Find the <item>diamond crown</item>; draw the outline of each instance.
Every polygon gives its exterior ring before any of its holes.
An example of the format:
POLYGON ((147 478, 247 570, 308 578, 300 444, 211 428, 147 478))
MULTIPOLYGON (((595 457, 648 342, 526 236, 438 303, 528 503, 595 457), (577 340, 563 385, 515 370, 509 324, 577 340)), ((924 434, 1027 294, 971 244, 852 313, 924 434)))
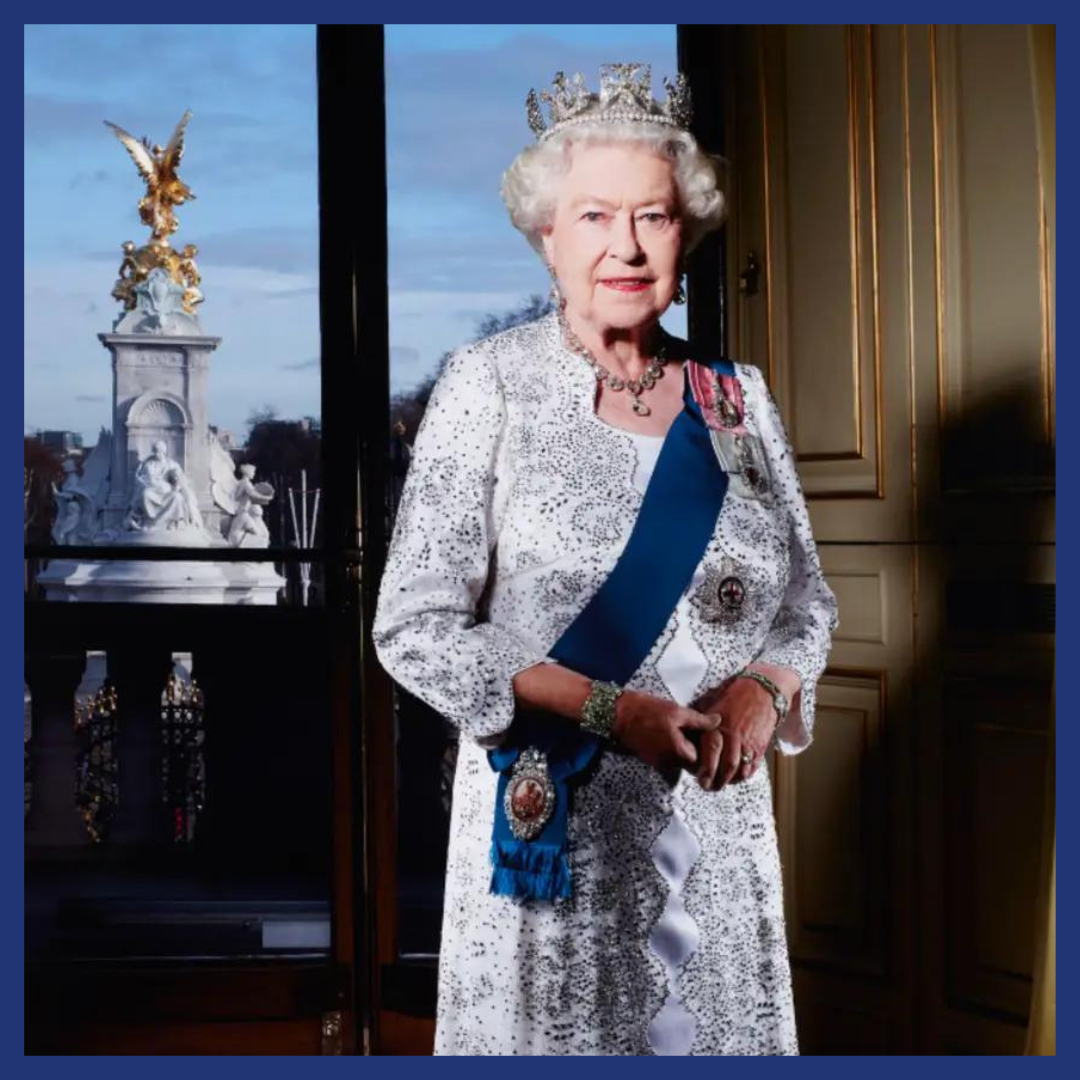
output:
POLYGON ((585 122, 611 123, 627 121, 657 124, 684 129, 689 128, 692 116, 690 93, 685 74, 678 74, 673 84, 666 77, 662 80, 668 95, 663 103, 654 100, 651 95, 651 66, 639 63, 608 63, 600 66, 600 94, 590 93, 580 72, 569 79, 560 70, 553 79, 553 91, 529 91, 526 100, 528 123, 540 143, 567 126, 585 122), (548 105, 548 119, 544 117, 540 102, 548 105))

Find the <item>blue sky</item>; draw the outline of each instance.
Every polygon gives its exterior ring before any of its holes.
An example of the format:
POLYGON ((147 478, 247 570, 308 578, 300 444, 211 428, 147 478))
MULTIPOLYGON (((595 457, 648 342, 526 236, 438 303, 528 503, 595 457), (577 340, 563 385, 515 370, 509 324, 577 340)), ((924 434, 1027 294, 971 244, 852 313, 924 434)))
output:
MULTIPOLYGON (((283 416, 318 415, 317 219, 315 41, 314 26, 68 26, 25 26, 24 427, 77 430, 91 443, 101 425, 111 426, 110 357, 95 335, 109 330, 119 306, 110 296, 125 239, 144 243, 149 231, 138 221, 137 202, 144 189, 132 162, 102 120, 111 120, 136 135, 164 143, 186 107, 193 111, 181 173, 198 198, 180 209, 174 244, 197 243, 205 297, 200 313, 204 331, 223 339, 211 362, 210 420, 242 437, 251 409, 273 404, 283 416)), ((582 71, 593 86, 601 62, 630 59, 653 63, 655 83, 675 70, 675 26, 483 26, 387 26, 388 185, 390 196, 390 304, 393 387, 406 389, 430 371, 442 353, 469 339, 482 316, 514 309, 531 293, 547 291, 548 275, 524 239, 512 227, 497 193, 501 172, 531 139, 523 108, 527 90, 547 86, 556 70, 582 71)), ((362 168, 363 156, 342 132, 342 168, 362 168)), ((680 333, 679 312, 669 326, 680 333)))

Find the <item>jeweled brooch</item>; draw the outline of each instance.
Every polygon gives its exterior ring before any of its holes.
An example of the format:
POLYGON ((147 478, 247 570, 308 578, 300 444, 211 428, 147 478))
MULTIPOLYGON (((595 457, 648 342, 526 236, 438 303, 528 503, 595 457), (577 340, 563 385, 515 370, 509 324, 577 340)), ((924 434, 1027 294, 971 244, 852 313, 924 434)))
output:
POLYGON ((513 767, 504 796, 504 808, 511 830, 518 840, 532 840, 542 832, 553 812, 556 796, 555 784, 551 778, 545 753, 533 746, 523 750, 513 767))
POLYGON ((725 555, 719 567, 708 563, 705 568, 705 579, 692 598, 705 620, 730 625, 734 624, 743 617, 751 600, 746 583, 746 571, 725 555))

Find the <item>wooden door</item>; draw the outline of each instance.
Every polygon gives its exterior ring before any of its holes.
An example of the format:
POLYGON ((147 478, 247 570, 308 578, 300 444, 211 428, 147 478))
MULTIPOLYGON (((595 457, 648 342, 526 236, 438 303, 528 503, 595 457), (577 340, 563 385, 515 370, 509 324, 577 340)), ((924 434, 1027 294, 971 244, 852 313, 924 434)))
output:
POLYGON ((1030 27, 739 27, 724 42, 726 153, 732 165, 732 214, 727 237, 730 353, 761 366, 780 404, 794 445, 824 567, 840 604, 840 628, 819 697, 816 742, 806 755, 779 763, 777 799, 800 1030, 805 1053, 1021 1053, 1030 994, 1053 650, 1054 241, 1053 28, 1030 27))

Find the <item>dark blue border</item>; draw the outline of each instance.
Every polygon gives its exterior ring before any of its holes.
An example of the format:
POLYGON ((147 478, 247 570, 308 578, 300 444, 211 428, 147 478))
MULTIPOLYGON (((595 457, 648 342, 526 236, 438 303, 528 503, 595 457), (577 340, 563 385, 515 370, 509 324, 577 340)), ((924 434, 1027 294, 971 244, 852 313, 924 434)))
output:
MULTIPOLYGON (((906 22, 1015 22, 1019 13, 1027 14, 1036 22, 1059 23, 1059 48, 1067 52, 1060 73, 1066 125, 1072 119, 1069 106, 1075 69, 1068 51, 1074 45, 1068 8, 1063 3, 1023 6, 1002 3, 857 5, 853 4, 784 4, 756 5, 751 9, 702 3, 661 6, 629 1, 617 5, 596 6, 585 11, 580 3, 546 3, 528 10, 530 16, 545 14, 554 20, 588 16, 590 21, 617 14, 619 21, 650 21, 662 16, 664 22, 711 22, 718 16, 752 16, 760 22, 851 21, 906 22)), ((15 551, 4 561, 10 573, 4 578, 8 599, 1 608, 5 697, 9 702, 10 753, 7 760, 5 792, 8 811, 0 816, 5 847, 9 852, 4 925, 7 939, 1 978, 7 985, 0 1020, 8 1034, 3 1043, 11 1057, 21 1056, 23 1023, 22 1000, 22 877, 17 824, 21 822, 16 797, 22 787, 13 737, 19 680, 15 669, 22 643, 21 598, 15 551)), ((1059 686, 1058 760, 1066 763, 1059 784, 1059 821, 1064 823, 1058 861, 1059 903, 1058 935, 1059 971, 1058 1013, 1066 1019, 1059 1035, 1059 1056, 1072 1050, 1073 946, 1075 934, 1071 926, 1074 869, 1070 826, 1076 794, 1069 771, 1075 759, 1077 736, 1071 713, 1076 691, 1070 679, 1079 652, 1073 615, 1076 610, 1076 574, 1068 559, 1061 560, 1058 584, 1058 648, 1065 661, 1059 686)), ((436 5, 429 2, 384 4, 345 2, 306 5, 205 3, 193 0, 175 11, 191 22, 291 22, 300 14, 325 22, 392 20, 396 22, 446 22, 451 15, 461 22, 499 22, 509 13, 506 4, 436 5)), ((1066 358, 1057 371, 1059 407, 1059 454, 1065 498, 1061 499, 1064 537, 1070 536, 1075 506, 1067 493, 1075 483, 1068 461, 1076 459, 1077 429, 1071 424, 1071 404, 1077 401, 1077 374, 1068 342, 1076 336, 1067 316, 1058 327, 1058 354, 1066 358)), ((142 21, 152 8, 97 9, 65 0, 56 0, 48 5, 13 5, 9 11, 22 14, 24 22, 85 22, 97 14, 126 15, 131 22, 142 21)), ((23 1059, 18 1068, 35 1073, 56 1068, 69 1075, 74 1068, 82 1076, 109 1075, 146 1068, 140 1060, 103 1058, 53 1064, 49 1058, 23 1059)), ((791 1067, 801 1070, 840 1072, 863 1076, 870 1070, 908 1076, 913 1063, 903 1059, 864 1059, 856 1057, 824 1062, 809 1057, 791 1067)), ((16 23, 2 37, 4 60, 0 74, 10 90, 1 98, 11 119, 20 96, 22 35, 16 23)), ((1068 253, 1074 215, 1069 197, 1074 150, 1069 136, 1058 141, 1059 172, 1067 179, 1057 187, 1067 195, 1058 202, 1058 249, 1068 253)), ((20 175, 10 162, 0 175, 3 188, 1 205, 8 210, 9 236, 15 232, 14 209, 21 205, 20 175)), ((375 1075, 388 1068, 396 1076, 413 1065, 373 1060, 338 1065, 352 1075, 375 1075)), ((0 429, 13 443, 19 430, 14 415, 20 404, 12 386, 0 398, 5 420, 0 429)), ((493 1075, 502 1065, 445 1060, 431 1068, 493 1075)), ((989 1076, 1026 1068, 1022 1061, 982 1059, 974 1068, 989 1076)), ((257 1068, 284 1075, 310 1074, 310 1067, 301 1062, 267 1062, 257 1068)), ((152 1067, 156 1075, 190 1075, 191 1064, 183 1060, 176 1062, 157 1061, 152 1067)), ((198 1067, 201 1075, 222 1075, 236 1066, 226 1059, 198 1067)), ((681 1071, 741 1068, 732 1061, 717 1066, 687 1061, 676 1066, 681 1071)), ((623 1071, 672 1069, 660 1063, 639 1066, 635 1061, 620 1061, 616 1067, 623 1071)), ((1060 260, 1064 296, 1074 295, 1067 283, 1074 267, 1069 257, 1060 260)), ((559 1071, 594 1070, 598 1065, 568 1061, 559 1063, 559 1071)), ((10 308, 22 308, 17 288, 6 290, 10 308)), ((540 1061, 514 1063, 527 1071, 549 1068, 540 1061)), ((15 499, 14 453, 10 461, 10 498, 15 499)), ((15 545, 14 516, 11 533, 3 532, 4 542, 15 545)), ((9 356, 8 371, 12 376, 18 361, 9 356)), ((3 274, 14 276, 11 263, 3 265, 3 274)), ((78 228, 77 202, 70 226, 78 228)), ((938 1068, 928 1062, 916 1068, 938 1068)))

